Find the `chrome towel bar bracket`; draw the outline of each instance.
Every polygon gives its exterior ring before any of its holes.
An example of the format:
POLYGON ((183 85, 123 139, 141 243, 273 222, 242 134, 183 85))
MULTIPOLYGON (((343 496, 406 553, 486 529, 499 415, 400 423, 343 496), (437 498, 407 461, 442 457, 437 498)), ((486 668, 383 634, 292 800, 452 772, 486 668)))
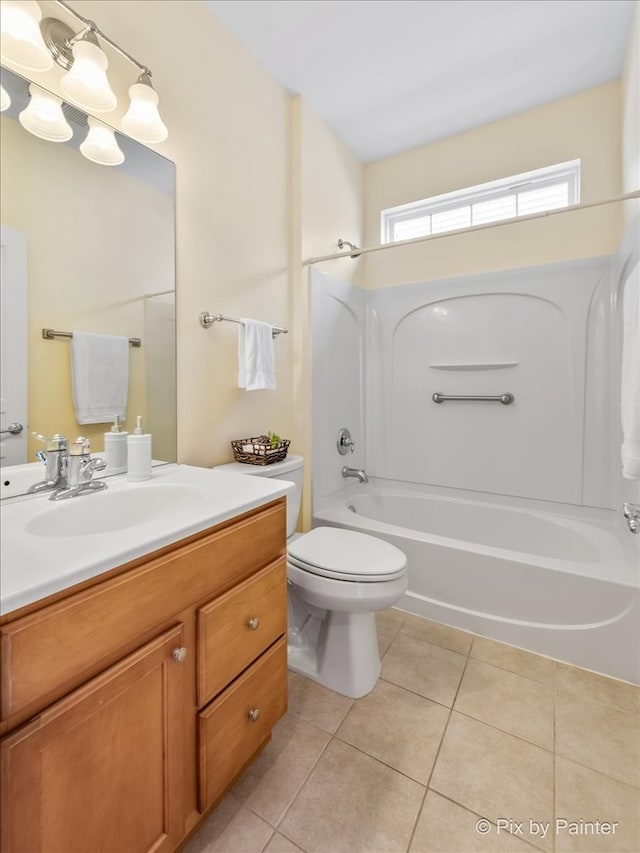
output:
POLYGON ((437 392, 431 396, 434 402, 439 404, 446 401, 488 401, 499 402, 505 405, 509 405, 514 402, 514 395, 508 392, 501 395, 488 396, 486 395, 447 395, 437 392))

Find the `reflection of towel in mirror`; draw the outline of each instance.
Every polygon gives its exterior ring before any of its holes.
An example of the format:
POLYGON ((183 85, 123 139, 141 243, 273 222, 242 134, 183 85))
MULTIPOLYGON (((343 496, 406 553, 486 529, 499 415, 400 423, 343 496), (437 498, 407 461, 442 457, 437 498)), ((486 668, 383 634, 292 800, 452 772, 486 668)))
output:
POLYGON ((127 337, 86 333, 73 331, 71 346, 71 367, 73 400, 78 424, 105 423, 113 420, 114 416, 118 415, 122 422, 126 417, 129 373, 129 342, 127 337))
POLYGON ((239 364, 238 381, 238 386, 247 390, 275 390, 276 386, 275 375, 275 363, 272 331, 273 325, 250 319, 241 318, 238 341, 238 360, 239 364))

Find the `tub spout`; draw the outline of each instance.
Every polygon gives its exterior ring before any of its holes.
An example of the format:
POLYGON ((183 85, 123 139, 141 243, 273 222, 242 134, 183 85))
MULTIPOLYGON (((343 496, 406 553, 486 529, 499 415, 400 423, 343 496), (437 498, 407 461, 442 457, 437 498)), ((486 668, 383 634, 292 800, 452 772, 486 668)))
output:
POLYGON ((350 468, 345 465, 342 469, 342 475, 344 478, 353 477, 358 478, 360 483, 368 483, 368 477, 364 469, 360 469, 350 468))

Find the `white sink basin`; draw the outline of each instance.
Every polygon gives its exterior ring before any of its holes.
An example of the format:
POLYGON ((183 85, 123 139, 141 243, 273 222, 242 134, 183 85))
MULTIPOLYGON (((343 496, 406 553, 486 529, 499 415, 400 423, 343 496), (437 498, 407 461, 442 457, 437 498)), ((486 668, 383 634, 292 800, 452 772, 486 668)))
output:
POLYGON ((134 489, 127 491, 107 491, 94 494, 85 494, 56 503, 49 501, 47 507, 28 521, 24 528, 27 534, 46 537, 74 537, 110 533, 145 524, 166 522, 179 505, 181 512, 191 508, 195 510, 205 497, 205 491, 201 487, 179 483, 171 484, 152 483, 141 489, 134 489))
MULTIPOLYGON (((279 480, 181 465, 170 464, 154 468, 152 479, 141 483, 129 483, 124 475, 111 476, 108 481, 108 489, 56 502, 48 500, 49 494, 19 496, 1 501, 0 562, 2 566, 2 583, 0 587, 0 612, 7 613, 99 575, 285 495, 294 489, 294 484, 279 480)), ((216 564, 212 562, 211 571, 216 571, 216 564)))

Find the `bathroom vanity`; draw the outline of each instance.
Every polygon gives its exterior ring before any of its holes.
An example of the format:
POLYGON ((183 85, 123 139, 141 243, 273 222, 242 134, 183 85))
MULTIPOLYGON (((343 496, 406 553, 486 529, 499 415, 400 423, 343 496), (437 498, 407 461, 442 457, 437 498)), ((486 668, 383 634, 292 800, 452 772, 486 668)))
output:
MULTIPOLYGON (((238 488, 227 475, 217 475, 217 496, 189 515, 199 529, 184 536, 185 526, 156 538, 178 537, 106 569, 104 554, 98 562, 100 570, 64 587, 6 612, 0 620, 1 674, 2 851, 174 851, 269 740, 272 727, 287 709, 285 483, 265 484, 257 491, 247 482, 252 499, 232 499, 238 488)), ((3 526, 19 541, 20 518, 32 515, 37 497, 3 510, 3 526)), ((25 548, 32 560, 48 561, 46 545, 55 553, 49 562, 56 566, 56 536, 41 536, 35 547, 26 534, 25 548)), ((132 533, 114 531, 108 538, 117 540, 109 553, 132 553, 132 533)), ((85 550, 109 547, 104 534, 80 534, 85 550)), ((79 499, 68 515, 84 512, 89 502, 96 513, 102 493, 79 499)), ((140 483, 134 496, 141 506, 150 494, 140 483)), ((57 538, 68 542, 63 515, 57 516, 64 533, 57 538)), ((41 503, 36 507, 48 517, 51 511, 41 503)), ((262 482, 242 475, 240 481, 262 482)), ((37 530, 50 529, 40 520, 37 530)))

